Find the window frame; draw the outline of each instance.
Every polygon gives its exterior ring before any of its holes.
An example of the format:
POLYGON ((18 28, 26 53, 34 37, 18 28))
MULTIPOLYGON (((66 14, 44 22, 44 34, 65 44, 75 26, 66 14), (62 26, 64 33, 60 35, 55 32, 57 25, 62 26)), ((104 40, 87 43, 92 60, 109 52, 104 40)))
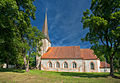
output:
POLYGON ((66 61, 63 63, 63 68, 68 68, 68 64, 66 61), (67 66, 65 66, 65 62, 67 65, 67 66))
POLYGON ((60 64, 57 60, 56 64, 56 68, 59 68, 60 68, 60 64), (57 67, 57 63, 58 63, 58 67, 57 67))
POLYGON ((75 69, 77 68, 77 64, 74 60, 74 62, 72 62, 72 68, 75 69))
POLYGON ((52 62, 50 60, 48 63, 48 67, 51 68, 52 68, 52 62), (51 63, 51 67, 50 65, 51 63))
POLYGON ((95 70, 95 66, 94 62, 90 62, 90 68, 91 70, 95 70))

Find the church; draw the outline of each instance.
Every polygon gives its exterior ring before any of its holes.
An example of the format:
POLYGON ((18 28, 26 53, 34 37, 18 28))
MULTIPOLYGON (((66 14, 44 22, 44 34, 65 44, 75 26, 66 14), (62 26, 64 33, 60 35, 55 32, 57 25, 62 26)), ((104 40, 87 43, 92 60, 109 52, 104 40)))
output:
POLYGON ((42 45, 40 53, 41 55, 40 59, 41 57, 40 66, 41 70, 52 71, 69 72, 110 72, 110 66, 109 64, 105 62, 101 62, 99 58, 98 59, 96 55, 95 55, 93 50, 89 49, 81 49, 80 46, 71 46, 55 47, 51 47, 51 43, 48 32, 47 17, 47 12, 45 15, 45 20, 42 31, 45 36, 45 39, 42 39, 42 41, 43 45, 42 45))

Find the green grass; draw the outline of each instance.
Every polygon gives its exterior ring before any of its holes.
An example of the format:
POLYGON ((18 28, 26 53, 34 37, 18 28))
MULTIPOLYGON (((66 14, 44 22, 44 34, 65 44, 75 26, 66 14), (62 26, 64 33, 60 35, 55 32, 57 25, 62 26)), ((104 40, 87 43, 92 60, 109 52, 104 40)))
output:
MULTIPOLYGON (((6 69, 0 69, 0 83, 23 83, 21 82, 26 83, 120 83, 120 79, 116 79, 109 76, 108 77, 109 73, 88 73, 72 72, 58 72, 46 71, 34 70, 30 70, 30 72, 25 72, 24 70, 20 70, 6 69)), ((115 74, 118 76, 120 76, 120 74, 118 73, 115 74)))

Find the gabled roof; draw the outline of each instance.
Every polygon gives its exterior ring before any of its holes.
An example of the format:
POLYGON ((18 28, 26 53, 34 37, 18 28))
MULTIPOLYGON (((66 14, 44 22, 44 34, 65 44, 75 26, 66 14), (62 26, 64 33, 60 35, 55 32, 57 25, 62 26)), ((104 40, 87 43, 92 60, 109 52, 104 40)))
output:
POLYGON ((96 55, 94 55, 94 51, 90 49, 80 49, 80 53, 83 58, 83 59, 88 60, 92 59, 90 60, 94 59, 92 60, 97 59, 98 59, 96 55))
POLYGON ((110 64, 107 64, 109 63, 102 61, 104 62, 100 62, 100 68, 110 68, 110 64))
POLYGON ((80 55, 80 47, 78 46, 70 46, 66 47, 50 47, 48 48, 48 52, 43 54, 44 55, 40 58, 44 59, 42 58, 47 59, 45 58, 50 59, 71 59, 78 58, 82 58, 80 55))
POLYGON ((88 49, 80 49, 80 46, 66 46, 64 47, 49 47, 47 52, 43 54, 44 55, 40 58, 45 59, 94 59, 92 60, 97 59, 96 55, 94 55, 92 50, 88 49))

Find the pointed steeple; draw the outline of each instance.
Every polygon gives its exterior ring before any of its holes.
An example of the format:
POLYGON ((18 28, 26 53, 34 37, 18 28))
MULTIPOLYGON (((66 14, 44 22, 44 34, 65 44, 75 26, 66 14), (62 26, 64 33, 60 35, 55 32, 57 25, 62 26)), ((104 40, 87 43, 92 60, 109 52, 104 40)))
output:
POLYGON ((47 20, 47 10, 46 8, 45 19, 42 31, 45 36, 48 40, 49 41, 50 41, 48 33, 48 29, 47 20))

